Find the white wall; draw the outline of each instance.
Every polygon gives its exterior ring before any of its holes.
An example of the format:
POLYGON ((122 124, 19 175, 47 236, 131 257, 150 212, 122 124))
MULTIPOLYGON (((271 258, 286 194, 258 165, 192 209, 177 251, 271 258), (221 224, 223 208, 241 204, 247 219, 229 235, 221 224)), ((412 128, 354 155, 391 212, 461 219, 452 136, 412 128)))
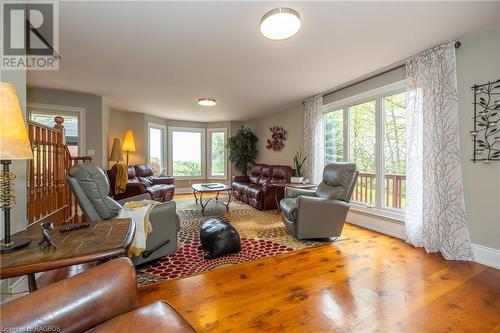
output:
POLYGON ((473 95, 470 86, 500 79, 500 26, 474 35, 467 36, 461 39, 462 45, 457 51, 457 75, 459 111, 460 137, 463 177, 465 198, 469 226, 472 242, 481 245, 500 250, 500 162, 492 162, 488 164, 480 163, 472 163, 471 159, 473 151, 473 147, 469 131, 473 130, 473 95))
POLYGON ((66 106, 81 107, 85 108, 86 118, 86 142, 87 156, 89 150, 94 150, 93 162, 100 166, 106 166, 106 159, 103 159, 104 154, 103 147, 103 143, 105 140, 103 136, 103 114, 102 110, 103 106, 102 97, 97 95, 72 91, 59 90, 33 87, 29 87, 27 91, 27 99, 28 103, 35 103, 48 104, 60 106, 66 106))
POLYGON ((285 110, 260 118, 250 121, 244 123, 244 125, 251 128, 259 138, 258 147, 259 152, 257 162, 274 165, 288 165, 293 167, 293 157, 299 148, 303 149, 303 105, 300 104, 285 110), (287 139, 282 150, 278 152, 266 149, 267 139, 271 137, 270 126, 282 126, 287 132, 287 139))

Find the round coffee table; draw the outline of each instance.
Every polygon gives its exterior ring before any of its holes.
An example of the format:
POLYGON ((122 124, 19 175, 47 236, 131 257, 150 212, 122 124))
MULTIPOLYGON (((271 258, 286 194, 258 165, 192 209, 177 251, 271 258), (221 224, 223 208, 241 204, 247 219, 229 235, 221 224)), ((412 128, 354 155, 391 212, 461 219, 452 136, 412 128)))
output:
POLYGON ((229 211, 229 205, 231 201, 231 186, 225 184, 219 183, 200 183, 196 184, 192 184, 193 193, 194 195, 196 204, 199 202, 202 209, 202 214, 205 214, 205 209, 209 202, 213 201, 213 202, 221 204, 225 206, 227 211, 229 211), (219 196, 220 192, 228 192, 228 198, 227 202, 222 202, 224 201, 219 200, 219 196), (211 197, 203 203, 203 193, 216 193, 216 197, 211 197), (199 194, 199 199, 197 195, 197 194, 199 194))

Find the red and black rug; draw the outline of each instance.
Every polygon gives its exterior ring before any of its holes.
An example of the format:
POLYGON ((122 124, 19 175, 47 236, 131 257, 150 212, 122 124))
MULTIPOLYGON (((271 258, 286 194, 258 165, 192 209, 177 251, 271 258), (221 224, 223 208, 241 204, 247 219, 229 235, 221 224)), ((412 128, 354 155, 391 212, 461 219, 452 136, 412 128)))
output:
POLYGON ((232 202, 228 213, 222 205, 209 203, 204 215, 201 214, 201 208, 195 204, 194 199, 176 199, 178 213, 181 219, 181 229, 178 236, 179 247, 177 251, 162 258, 149 266, 137 270, 138 285, 144 285, 167 280, 185 277, 215 269, 259 259, 318 245, 321 243, 310 241, 300 241, 289 235, 281 220, 280 212, 276 210, 266 211, 259 211, 248 205, 237 202, 232 202), (217 217, 233 225, 240 235, 242 248, 240 253, 229 255, 215 259, 204 259, 205 251, 197 249, 200 244, 199 235, 200 226, 208 219, 217 217))

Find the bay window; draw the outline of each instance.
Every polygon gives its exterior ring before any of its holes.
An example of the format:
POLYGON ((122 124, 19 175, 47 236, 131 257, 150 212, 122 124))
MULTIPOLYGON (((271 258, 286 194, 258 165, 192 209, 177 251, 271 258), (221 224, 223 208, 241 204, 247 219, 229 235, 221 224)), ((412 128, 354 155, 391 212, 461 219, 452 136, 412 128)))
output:
POLYGON ((199 128, 191 128, 169 127, 169 169, 172 175, 173 176, 179 179, 198 179, 205 178, 205 129, 199 128))
POLYGON ((325 149, 325 163, 337 161, 348 161, 355 162, 360 173, 352 197, 353 202, 367 207, 386 210, 392 210, 396 213, 404 210, 406 201, 406 184, 405 180, 406 166, 406 120, 404 82, 399 82, 390 85, 338 101, 324 105, 325 149))
POLYGON ((208 145, 208 158, 207 156, 208 164, 208 178, 221 179, 227 179, 227 169, 226 156, 227 154, 225 146, 226 142, 227 131, 224 127, 223 129, 207 129, 208 145))
POLYGON ((166 127, 162 125, 150 123, 148 125, 148 163, 152 168, 155 174, 161 173, 166 166, 166 158, 165 135, 166 127))

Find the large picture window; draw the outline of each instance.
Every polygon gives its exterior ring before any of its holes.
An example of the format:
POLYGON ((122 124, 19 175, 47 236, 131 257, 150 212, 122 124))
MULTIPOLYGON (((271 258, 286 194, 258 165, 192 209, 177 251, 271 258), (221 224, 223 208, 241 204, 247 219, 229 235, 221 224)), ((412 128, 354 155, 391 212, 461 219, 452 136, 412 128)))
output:
POLYGON ((325 142, 325 163, 337 161, 348 161, 355 162, 360 173, 353 193, 352 200, 363 205, 380 209, 399 211, 404 210, 406 205, 406 112, 405 108, 406 103, 403 83, 397 83, 329 104, 324 106, 325 142))
POLYGON ((382 108, 384 119, 384 147, 384 193, 385 195, 384 206, 389 208, 404 209, 406 205, 406 112, 405 107, 406 103, 405 92, 382 97, 382 108))
POLYGON ((227 130, 225 129, 207 129, 208 137, 208 154, 209 152, 208 161, 209 165, 208 168, 209 172, 208 174, 208 178, 227 179, 227 170, 226 155, 227 155, 225 146, 226 142, 227 130))
POLYGON ((324 134, 325 132, 325 162, 335 162, 344 161, 344 144, 343 146, 344 138, 344 112, 341 108, 340 110, 335 110, 331 112, 326 113, 324 121, 325 127, 324 134))
POLYGON ((348 107, 349 123, 349 161, 356 163, 359 173, 357 186, 353 194, 353 200, 365 203, 370 206, 374 206, 376 202, 376 108, 375 110, 376 103, 374 99, 373 100, 358 104, 348 107))
POLYGON ((170 127, 169 130, 170 143, 169 156, 169 164, 172 175, 180 179, 193 178, 204 178, 205 172, 205 130, 198 128, 184 128, 170 127))

